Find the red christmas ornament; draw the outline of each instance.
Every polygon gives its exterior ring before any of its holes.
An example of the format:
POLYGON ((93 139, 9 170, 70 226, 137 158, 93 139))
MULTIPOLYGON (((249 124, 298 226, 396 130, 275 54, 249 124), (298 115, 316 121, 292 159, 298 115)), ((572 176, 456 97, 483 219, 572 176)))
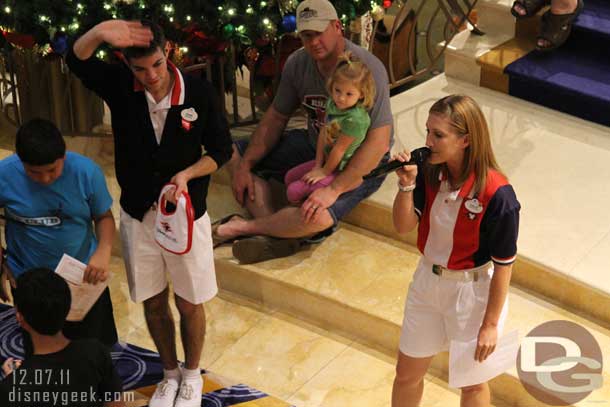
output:
POLYGON ((192 54, 212 59, 224 53, 229 44, 229 42, 207 34, 194 25, 186 27, 183 31, 187 34, 185 39, 182 44, 183 45, 188 47, 192 54))
POLYGON ((0 29, 0 31, 7 41, 14 45, 29 49, 33 48, 36 43, 35 39, 32 35, 6 31, 0 29))
POLYGON ((390 0, 384 0, 383 3, 383 8, 387 9, 387 8, 391 7, 392 3, 392 1, 390 0))
POLYGON ((260 53, 259 52, 255 47, 250 47, 246 49, 244 53, 246 61, 246 64, 251 71, 253 70, 260 53))

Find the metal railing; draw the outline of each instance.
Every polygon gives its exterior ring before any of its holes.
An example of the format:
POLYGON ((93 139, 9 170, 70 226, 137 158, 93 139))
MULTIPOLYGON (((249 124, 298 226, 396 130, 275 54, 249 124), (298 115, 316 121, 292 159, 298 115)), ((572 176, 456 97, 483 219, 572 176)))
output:
MULTIPOLYGON (((478 0, 405 0, 400 7, 389 32, 389 54, 387 64, 390 88, 394 88, 415 80, 436 69, 438 63, 454 36, 467 24, 472 27, 471 31, 479 36, 484 34, 471 19, 472 12, 478 0), (407 75, 396 72, 396 56, 408 58, 409 69, 407 75), (398 43, 396 38, 402 30, 407 30, 406 37, 406 44, 398 43), (417 28, 423 26, 423 31, 417 28), (423 51, 425 58, 421 58, 423 51)), ((379 34, 381 21, 375 21, 373 28, 373 36, 369 45, 369 49, 372 53, 377 43, 375 36, 379 34)), ((400 39, 404 40, 404 35, 400 39)))

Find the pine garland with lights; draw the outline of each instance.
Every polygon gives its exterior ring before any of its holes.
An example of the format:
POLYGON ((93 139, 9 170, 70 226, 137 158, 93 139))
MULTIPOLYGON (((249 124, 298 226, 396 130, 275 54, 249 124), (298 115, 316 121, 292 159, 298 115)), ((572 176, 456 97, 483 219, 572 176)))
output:
MULTIPOLYGON (((296 9, 301 0, 0 0, 0 52, 9 53, 14 47, 32 50, 43 57, 51 57, 66 54, 69 37, 77 37, 102 21, 115 18, 129 20, 146 19, 158 22, 173 45, 172 60, 181 67, 227 55, 234 50, 233 56, 224 59, 225 90, 232 88, 229 78, 235 69, 246 65, 254 77, 254 89, 259 107, 264 108, 272 98, 272 83, 277 69, 275 51, 279 53, 280 70, 289 54, 301 44, 295 37, 289 37, 285 49, 274 49, 278 39, 285 34, 294 33, 296 29, 296 9)), ((392 0, 333 0, 333 4, 345 28, 369 11, 376 20, 383 17, 384 10, 392 5, 392 0)), ((98 51, 97 56, 103 59, 112 58, 112 50, 103 45, 98 51)))
MULTIPOLYGON (((0 26, 9 42, 15 43, 11 38, 25 39, 43 49, 61 54, 65 52, 67 37, 80 35, 101 21, 113 18, 126 19, 138 19, 145 18, 159 22, 164 29, 168 38, 180 47, 184 54, 206 55, 224 52, 231 42, 240 49, 275 41, 281 34, 294 32, 296 28, 295 10, 300 0, 101 0, 0 0, 0 26), (6 36, 9 31, 13 36, 6 36)), ((390 0, 340 0, 333 3, 345 27, 357 17, 371 10, 392 5, 390 0)), ((17 40, 16 45, 24 45, 17 40)))

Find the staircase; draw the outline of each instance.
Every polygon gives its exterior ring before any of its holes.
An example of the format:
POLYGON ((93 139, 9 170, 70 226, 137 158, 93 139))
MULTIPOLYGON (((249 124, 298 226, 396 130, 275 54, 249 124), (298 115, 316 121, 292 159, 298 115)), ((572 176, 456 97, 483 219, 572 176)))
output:
MULTIPOLYGON (((488 34, 479 37, 463 31, 450 43, 445 54, 446 73, 392 98, 397 143, 395 149, 412 149, 423 145, 425 137, 424 125, 429 107, 438 98, 454 93, 467 93, 482 105, 492 131, 494 147, 500 163, 514 186, 522 206, 518 261, 515 265, 509 297, 510 310, 505 333, 517 329, 521 338, 538 325, 551 320, 568 320, 583 326, 592 333, 604 353, 604 366, 610 363, 610 284, 606 276, 610 266, 607 254, 610 249, 610 215, 606 209, 610 188, 603 180, 610 179, 610 141, 608 129, 498 92, 503 87, 508 91, 508 78, 498 66, 504 66, 525 54, 534 45, 518 35, 535 29, 532 22, 516 25, 509 11, 512 0, 481 0, 477 5, 481 29, 488 34)), ((415 235, 397 236, 391 224, 391 205, 396 192, 396 178, 391 175, 378 192, 360 204, 342 223, 338 231, 321 244, 311 246, 293 256, 252 265, 241 265, 232 257, 229 245, 215 251, 218 280, 223 294, 245 299, 271 311, 280 311, 326 331, 332 332, 392 358, 396 356, 406 292, 419 257, 414 245, 415 235)), ((511 406, 545 406, 527 392, 513 369, 491 381, 493 404, 511 406)), ((213 219, 241 209, 233 203, 226 175, 218 174, 211 188, 212 203, 208 206, 213 219)), ((610 406, 610 375, 604 371, 604 386, 573 406, 610 406)), ((447 388, 447 353, 435 357, 427 382, 447 388)), ((325 405, 326 399, 302 400, 307 405, 325 405)))
MULTIPOLYGON (((606 126, 610 125, 610 117, 607 113, 610 103, 610 55, 606 51, 610 45, 610 3, 604 0, 586 0, 584 10, 574 24, 572 33, 566 45, 551 53, 534 52, 536 36, 539 30, 540 16, 521 20, 516 25, 513 16, 505 13, 513 1, 500 0, 480 3, 483 10, 503 10, 501 19, 487 20, 489 26, 481 28, 488 33, 487 38, 472 39, 467 33, 463 33, 451 43, 446 70, 447 75, 498 91, 590 121, 606 126)), ((481 15, 492 15, 480 10, 481 15)))
POLYGON ((586 0, 584 11, 575 22, 572 33, 567 43, 557 50, 549 54, 534 52, 508 65, 505 70, 510 79, 509 94, 545 106, 588 120, 608 126, 610 125, 610 117, 608 113, 610 106, 610 54, 604 51, 610 47, 610 4, 604 0, 586 0))

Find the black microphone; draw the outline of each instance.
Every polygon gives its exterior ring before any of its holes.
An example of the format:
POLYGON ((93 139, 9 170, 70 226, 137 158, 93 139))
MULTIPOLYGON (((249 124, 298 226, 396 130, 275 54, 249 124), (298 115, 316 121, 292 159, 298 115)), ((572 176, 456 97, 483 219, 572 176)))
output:
POLYGON ((428 147, 422 147, 412 151, 410 160, 407 162, 402 162, 398 160, 391 161, 387 163, 383 164, 379 166, 363 177, 363 179, 367 179, 376 177, 381 176, 394 171, 399 168, 405 165, 412 165, 414 164, 419 165, 424 163, 430 155, 431 151, 428 147))

